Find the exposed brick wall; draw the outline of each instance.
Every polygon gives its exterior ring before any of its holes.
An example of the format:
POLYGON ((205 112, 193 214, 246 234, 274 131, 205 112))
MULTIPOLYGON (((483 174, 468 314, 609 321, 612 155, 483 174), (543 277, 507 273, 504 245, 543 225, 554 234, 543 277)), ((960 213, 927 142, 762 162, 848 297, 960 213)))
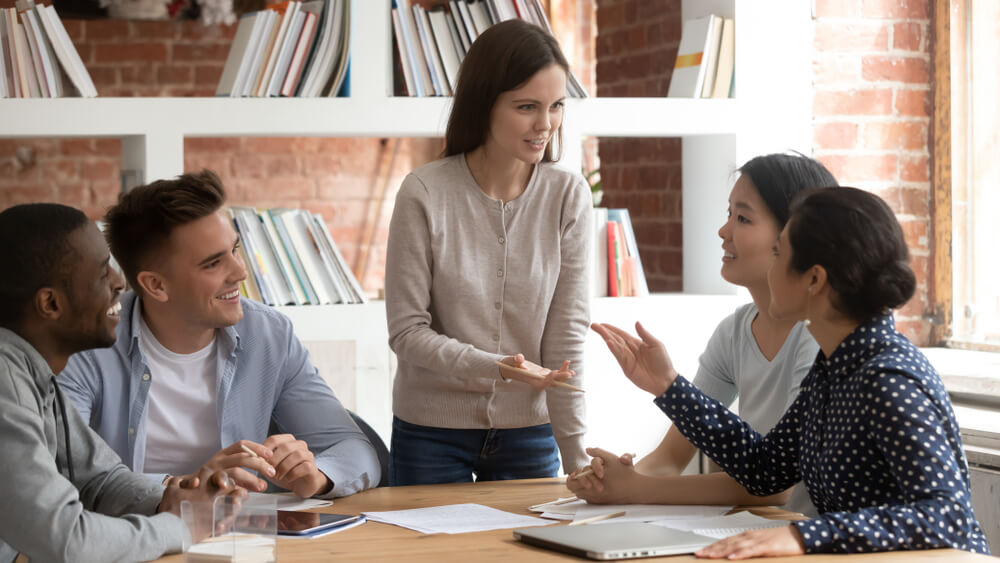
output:
MULTIPOLYGON (((681 145, 679 139, 620 139, 602 138, 599 142, 600 165, 604 197, 603 206, 629 208, 650 291, 678 291, 682 289, 681 182, 681 145)), ((643 0, 597 0, 596 78, 598 95, 606 97, 637 96, 666 96, 680 38, 680 0, 647 1, 643 0)))
MULTIPOLYGON (((387 227, 396 191, 406 172, 434 158, 440 147, 439 140, 407 140, 296 138, 222 138, 218 139, 188 139, 185 143, 185 170, 209 168, 219 173, 228 189, 232 205, 302 207, 323 214, 348 263, 359 273, 364 251, 370 249, 362 284, 372 294, 383 287, 387 227), (392 151, 398 142, 399 148, 391 172, 387 172, 392 151)), ((213 96, 235 27, 205 26, 193 21, 148 22, 113 20, 65 20, 66 26, 102 96, 213 96)), ((96 219, 114 202, 120 189, 121 143, 116 139, 84 139, 0 140, 0 208, 29 201, 57 201, 82 208, 96 219)))
POLYGON ((814 156, 826 164, 842 183, 870 190, 885 199, 897 214, 905 232, 918 285, 915 297, 896 314, 900 330, 919 345, 928 344, 930 329, 928 298, 928 277, 932 251, 930 234, 932 207, 930 172, 931 58, 931 0, 816 0, 813 68, 814 96, 814 156))

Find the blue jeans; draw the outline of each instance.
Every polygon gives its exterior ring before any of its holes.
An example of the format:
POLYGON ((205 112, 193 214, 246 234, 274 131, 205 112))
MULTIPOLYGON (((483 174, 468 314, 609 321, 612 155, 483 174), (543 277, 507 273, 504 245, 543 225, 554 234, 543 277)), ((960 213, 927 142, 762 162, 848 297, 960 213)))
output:
POLYGON ((389 470, 391 486, 463 482, 482 481, 551 477, 556 476, 559 468, 558 450, 550 424, 510 429, 449 429, 415 425, 394 417, 391 440, 389 470))

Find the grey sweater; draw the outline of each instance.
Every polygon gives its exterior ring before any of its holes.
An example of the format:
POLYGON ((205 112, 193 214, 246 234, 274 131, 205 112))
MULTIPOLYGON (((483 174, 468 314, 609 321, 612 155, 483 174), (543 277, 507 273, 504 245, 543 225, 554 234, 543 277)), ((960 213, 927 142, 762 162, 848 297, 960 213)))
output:
POLYGON ((507 204, 490 198, 476 185, 462 154, 433 162, 409 173, 399 190, 390 226, 386 270, 386 300, 390 345, 399 360, 393 391, 393 414, 410 423, 441 428, 517 428, 551 422, 566 472, 588 463, 583 443, 585 430, 584 395, 556 387, 540 392, 523 383, 502 381, 493 361, 517 353, 546 368, 558 368, 563 360, 570 360, 577 375, 569 383, 580 386, 583 378, 583 346, 589 320, 589 281, 591 198, 583 178, 547 163, 536 166, 524 194, 507 204))
POLYGON ((0 442, 3 452, 0 458, 0 496, 3 506, 0 516, 0 562, 11 562, 20 551, 33 562, 136 561, 154 559, 167 552, 180 550, 187 533, 181 519, 168 513, 154 515, 164 488, 127 469, 116 455, 82 420, 70 402, 63 397, 68 423, 72 460, 67 462, 67 442, 56 398, 57 391, 50 368, 40 354, 27 342, 11 331, 0 328, 0 442), (75 481, 70 482, 67 463, 72 463, 75 481))

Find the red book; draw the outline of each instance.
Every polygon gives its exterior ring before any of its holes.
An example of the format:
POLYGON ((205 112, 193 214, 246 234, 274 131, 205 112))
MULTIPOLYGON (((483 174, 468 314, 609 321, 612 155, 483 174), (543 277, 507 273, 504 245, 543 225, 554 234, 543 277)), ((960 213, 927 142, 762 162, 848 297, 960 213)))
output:
POLYGON ((607 254, 608 258, 608 297, 619 297, 619 286, 618 281, 619 277, 618 268, 619 259, 617 255, 618 244, 617 241, 617 223, 613 221, 609 221, 607 227, 608 250, 607 254))

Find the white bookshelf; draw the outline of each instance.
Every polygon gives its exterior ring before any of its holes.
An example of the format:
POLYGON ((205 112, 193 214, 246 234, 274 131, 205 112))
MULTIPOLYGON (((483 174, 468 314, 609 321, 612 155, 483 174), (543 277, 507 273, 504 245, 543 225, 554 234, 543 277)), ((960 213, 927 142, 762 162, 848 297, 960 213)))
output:
MULTIPOLYGON (((564 125, 564 166, 579 171, 582 158, 579 140, 586 136, 623 137, 682 137, 683 154, 683 240, 684 294, 640 306, 646 316, 689 321, 691 316, 675 314, 686 300, 712 310, 713 323, 720 318, 708 303, 731 304, 735 290, 719 278, 720 243, 716 233, 724 217, 735 166, 756 154, 793 149, 808 153, 811 136, 811 17, 809 3, 801 0, 682 0, 682 20, 713 13, 736 19, 736 99, 723 100, 627 98, 568 100, 564 125), (694 295, 723 295, 717 301, 694 295)), ((183 171, 185 137, 287 136, 364 137, 442 137, 451 101, 447 99, 391 97, 392 49, 389 0, 351 0, 351 97, 330 99, 128 98, 0 100, 0 138, 61 137, 110 137, 122 139, 122 169, 141 171, 145 180, 174 176, 183 171)), ((354 343, 355 395, 347 400, 387 438, 393 361, 386 342, 384 305, 372 305, 284 308, 304 341, 354 343)), ((686 341, 672 348, 701 349, 707 336, 695 331, 679 331, 686 341)), ((608 307, 618 308, 624 301, 614 299, 608 307)))

